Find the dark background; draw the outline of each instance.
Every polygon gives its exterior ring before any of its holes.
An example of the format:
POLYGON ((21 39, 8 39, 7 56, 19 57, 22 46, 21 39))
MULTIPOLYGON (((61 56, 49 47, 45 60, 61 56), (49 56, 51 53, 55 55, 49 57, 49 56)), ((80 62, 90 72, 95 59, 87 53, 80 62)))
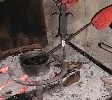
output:
POLYGON ((46 46, 47 42, 47 34, 46 30, 45 19, 43 7, 43 1, 41 0, 6 0, 0 3, 0 49, 1 51, 13 48, 22 47, 20 46, 29 45, 35 43, 39 44, 43 47, 46 46))

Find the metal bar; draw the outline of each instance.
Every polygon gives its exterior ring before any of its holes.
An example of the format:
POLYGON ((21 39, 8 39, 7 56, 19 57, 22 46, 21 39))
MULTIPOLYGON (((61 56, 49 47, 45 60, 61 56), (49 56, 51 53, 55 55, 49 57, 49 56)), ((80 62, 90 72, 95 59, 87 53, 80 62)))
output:
MULTIPOLYGON (((66 42, 67 43, 68 42, 81 32, 91 25, 91 23, 89 23, 76 32, 72 34, 70 34, 72 35, 68 37, 70 38, 66 39, 65 43, 66 42)), ((51 55, 59 49, 61 48, 61 44, 59 44, 59 45, 47 53, 49 53, 51 55)))
POLYGON ((36 81, 31 81, 32 82, 24 81, 17 78, 17 76, 14 74, 14 70, 12 68, 9 67, 8 74, 9 74, 9 76, 14 81, 18 83, 23 85, 27 85, 27 86, 37 86, 38 85, 38 86, 45 85, 55 82, 55 81, 58 81, 63 78, 64 76, 67 73, 68 68, 65 62, 63 62, 63 60, 60 59, 58 59, 57 55, 55 58, 53 54, 53 58, 56 59, 59 62, 59 61, 62 67, 61 67, 61 69, 62 70, 60 74, 55 77, 49 80, 45 80, 45 81, 38 81, 37 83, 36 81), (61 62, 62 61, 62 62, 61 62))
POLYGON ((63 60, 65 57, 65 43, 67 31, 67 17, 66 12, 67 14, 66 4, 62 3, 60 6, 60 10, 59 8, 60 12, 59 17, 59 33, 61 38, 62 52, 63 60))
POLYGON ((103 49, 111 53, 112 53, 112 47, 102 42, 98 43, 98 46, 103 49))
POLYGON ((36 92, 37 100, 43 100, 43 86, 38 86, 37 84, 36 88, 36 92))
POLYGON ((73 44, 74 43, 68 42, 68 45, 81 54, 91 61, 98 66, 111 75, 112 75, 112 70, 108 68, 99 61, 95 59, 95 58, 91 56, 86 52, 81 49, 73 44))
POLYGON ((63 36, 61 37, 64 37, 65 39, 67 32, 67 17, 66 12, 67 14, 66 5, 62 3, 60 6, 59 12, 60 10, 59 19, 59 34, 63 36))
MULTIPOLYGON (((32 45, 20 47, 15 49, 8 50, 3 52, 0 52, 0 60, 10 55, 17 54, 23 52, 24 52, 35 49, 38 48, 36 49, 41 48, 40 45, 36 44, 32 44, 32 45)), ((81 32, 87 28, 87 27, 91 25, 91 23, 89 23, 82 28, 76 32, 71 35, 67 40, 66 38, 66 42, 68 42, 81 32)), ((51 55, 59 49, 61 48, 61 44, 59 44, 59 45, 55 47, 55 48, 48 52, 49 54, 50 55, 51 55)))

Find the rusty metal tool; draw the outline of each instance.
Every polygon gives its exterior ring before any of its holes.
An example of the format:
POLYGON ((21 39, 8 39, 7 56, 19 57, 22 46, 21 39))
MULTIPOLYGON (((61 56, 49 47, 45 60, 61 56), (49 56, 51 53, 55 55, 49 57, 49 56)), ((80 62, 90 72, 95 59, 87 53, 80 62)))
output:
MULTIPOLYGON (((83 31, 92 24, 91 23, 91 22, 87 24, 86 25, 76 32, 72 34, 67 38, 65 42, 67 43, 68 42, 76 36, 83 31)), ((61 48, 61 44, 59 44, 59 45, 55 47, 55 48, 48 52, 50 55, 51 55, 59 49, 61 48)))

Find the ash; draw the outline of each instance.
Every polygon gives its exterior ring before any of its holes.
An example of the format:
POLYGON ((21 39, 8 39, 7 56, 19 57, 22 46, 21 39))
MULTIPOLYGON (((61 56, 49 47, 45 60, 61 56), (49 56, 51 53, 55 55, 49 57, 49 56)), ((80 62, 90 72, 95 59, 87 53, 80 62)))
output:
MULTIPOLYGON (((97 66, 90 62, 88 63, 83 65, 83 66, 80 70, 80 78, 79 82, 75 83, 70 86, 66 87, 63 87, 63 89, 60 88, 60 93, 59 90, 56 94, 56 92, 49 95, 48 94, 44 94, 44 100, 106 100, 111 97, 112 97, 112 86, 110 85, 104 84, 101 79, 101 77, 106 76, 104 75, 109 76, 109 75, 97 66)), ((67 56, 66 60, 67 62, 74 61, 78 61, 80 57, 80 60, 88 62, 88 60, 82 56, 78 54, 76 54, 72 56, 68 55, 67 56)))
MULTIPOLYGON (((112 77, 112 76, 110 76, 105 72, 97 66, 90 62, 84 57, 77 53, 72 55, 67 55, 66 60, 64 61, 68 62, 77 61, 80 59, 80 61, 87 62, 89 62, 84 64, 83 64, 82 68, 78 69, 80 70, 80 80, 78 82, 74 83, 71 85, 67 87, 62 86, 62 84, 59 84, 51 89, 50 92, 45 92, 44 91, 43 97, 44 95, 44 100, 106 100, 111 97, 112 97, 112 85, 108 85, 103 83, 101 79, 101 77, 105 76, 112 77)), ((2 60, 0 64, 3 65, 9 65, 11 67, 15 67, 13 66, 18 65, 20 68, 19 61, 18 56, 10 56, 5 59, 7 60, 2 60)), ((13 85, 9 87, 13 92, 13 94, 16 94, 19 86, 21 85, 16 83, 13 83, 13 85), (16 84, 16 88, 14 85, 16 84)), ((0 91, 1 94, 10 89, 7 87, 4 90, 0 91)), ((33 90, 36 87, 29 87, 29 91, 33 90)), ((60 68, 59 70, 58 68, 54 70, 58 70, 56 71, 60 72, 60 68)), ((52 70, 55 68, 53 67, 50 69, 52 70)), ((5 76, 4 74, 4 78, 6 78, 5 76)), ((44 90, 46 91, 48 89, 44 90)), ((51 70, 50 73, 51 75, 51 70)), ((47 75, 46 77, 48 78, 47 75)))

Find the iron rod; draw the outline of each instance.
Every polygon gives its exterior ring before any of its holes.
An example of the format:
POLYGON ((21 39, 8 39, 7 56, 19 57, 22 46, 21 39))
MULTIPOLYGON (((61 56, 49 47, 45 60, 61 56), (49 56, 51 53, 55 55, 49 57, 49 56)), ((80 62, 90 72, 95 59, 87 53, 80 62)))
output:
MULTIPOLYGON (((89 23, 76 32, 70 35, 68 39, 67 38, 65 42, 67 43, 68 42, 81 32, 91 25, 91 22, 89 23)), ((61 48, 61 44, 59 44, 59 45, 55 47, 55 48, 48 52, 50 55, 51 55, 59 49, 61 48)))
POLYGON ((43 86, 38 86, 37 84, 36 88, 36 92, 37 100, 43 100, 43 86))
POLYGON ((68 45, 81 54, 91 61, 98 66, 111 75, 112 75, 112 70, 108 68, 99 61, 95 59, 95 58, 91 56, 86 52, 81 49, 72 43, 70 42, 68 42, 68 45))
POLYGON ((112 46, 110 46, 102 42, 101 42, 97 44, 99 45, 98 46, 103 49, 111 53, 112 53, 112 46))

